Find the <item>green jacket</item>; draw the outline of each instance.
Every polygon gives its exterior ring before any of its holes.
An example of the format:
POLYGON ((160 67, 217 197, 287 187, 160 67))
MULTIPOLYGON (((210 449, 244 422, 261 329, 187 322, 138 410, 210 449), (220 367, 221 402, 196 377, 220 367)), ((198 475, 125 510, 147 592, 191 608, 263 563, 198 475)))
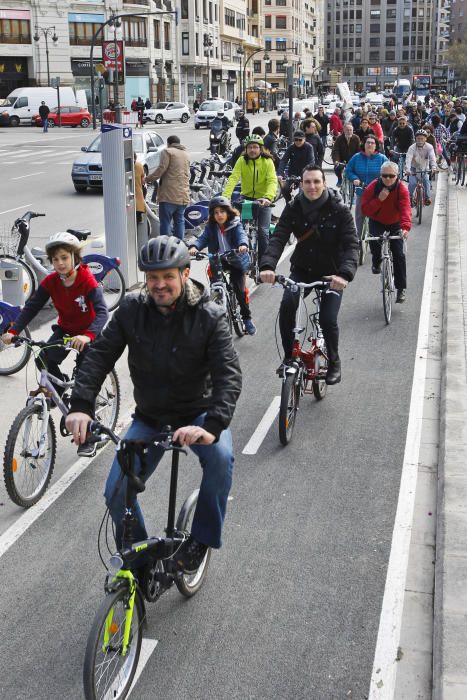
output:
POLYGON ((251 199, 265 198, 272 202, 276 198, 277 192, 277 178, 273 159, 269 157, 260 156, 256 159, 250 159, 240 156, 235 165, 231 175, 228 180, 223 194, 230 199, 235 186, 241 179, 241 195, 251 199))

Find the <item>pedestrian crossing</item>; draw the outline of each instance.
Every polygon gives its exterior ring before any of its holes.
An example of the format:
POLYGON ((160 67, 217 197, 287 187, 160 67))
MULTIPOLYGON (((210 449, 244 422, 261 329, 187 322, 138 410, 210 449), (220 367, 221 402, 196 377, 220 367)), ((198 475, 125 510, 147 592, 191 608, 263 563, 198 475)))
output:
POLYGON ((20 164, 24 163, 28 165, 44 165, 45 162, 53 162, 54 165, 70 166, 75 158, 80 154, 78 149, 63 150, 62 148, 45 147, 30 147, 23 149, 10 149, 0 148, 0 160, 2 166, 20 164), (70 159, 65 160, 66 156, 70 159))

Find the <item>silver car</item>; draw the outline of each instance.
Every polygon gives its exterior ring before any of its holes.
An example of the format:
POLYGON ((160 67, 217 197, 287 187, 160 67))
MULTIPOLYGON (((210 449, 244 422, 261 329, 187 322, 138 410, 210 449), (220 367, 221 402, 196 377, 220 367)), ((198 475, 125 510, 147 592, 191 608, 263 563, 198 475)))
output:
MULTIPOLYGON (((88 147, 82 146, 83 154, 73 162, 71 175, 76 192, 84 192, 88 188, 102 190, 103 185, 102 172, 101 137, 99 134, 88 147)), ((137 155, 137 159, 143 164, 146 174, 159 166, 161 150, 165 147, 165 143, 161 136, 155 131, 145 131, 141 133, 132 133, 133 149, 137 155)))

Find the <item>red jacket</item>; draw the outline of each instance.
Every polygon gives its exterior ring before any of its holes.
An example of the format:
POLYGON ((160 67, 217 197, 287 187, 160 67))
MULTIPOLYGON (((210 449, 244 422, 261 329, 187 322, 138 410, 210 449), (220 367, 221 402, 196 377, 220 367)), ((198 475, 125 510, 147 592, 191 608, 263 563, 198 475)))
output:
POLYGON ((363 215, 375 220, 383 224, 391 224, 400 223, 402 230, 408 231, 411 229, 412 217, 409 190, 404 182, 399 181, 396 187, 384 201, 380 201, 377 194, 375 194, 375 188, 379 179, 375 179, 366 187, 361 198, 361 206, 363 215))
POLYGON ((343 133, 343 125, 342 121, 338 115, 334 113, 333 113, 330 118, 329 127, 332 134, 337 136, 338 135, 342 133, 343 133))
POLYGON ((377 139, 380 143, 384 143, 384 135, 383 130, 381 124, 377 121, 372 124, 370 124, 371 128, 372 128, 377 139))

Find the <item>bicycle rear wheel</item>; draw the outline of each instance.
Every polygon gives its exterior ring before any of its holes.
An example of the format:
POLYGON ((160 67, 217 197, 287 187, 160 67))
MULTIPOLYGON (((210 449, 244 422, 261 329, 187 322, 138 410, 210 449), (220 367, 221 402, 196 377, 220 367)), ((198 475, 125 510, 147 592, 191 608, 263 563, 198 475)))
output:
POLYGON ((282 445, 286 446, 290 441, 293 434, 300 398, 300 383, 296 374, 288 374, 283 382, 282 386, 280 407, 279 414, 279 438, 282 445))
POLYGON ((389 325, 392 315, 392 299, 394 290, 392 270, 392 265, 388 258, 384 258, 382 262, 382 272, 381 270, 382 282, 383 310, 386 324, 389 325))
POLYGON ((315 373, 318 377, 312 381, 312 386, 314 395, 317 400, 321 400, 325 397, 327 390, 327 385, 325 380, 325 376, 327 369, 327 348, 323 339, 320 349, 315 356, 315 373))
POLYGON ((369 235, 369 227, 368 218, 364 217, 362 226, 362 230, 360 242, 359 259, 359 265, 363 265, 368 251, 368 241, 367 239, 369 235))
MULTIPOLYGON (((13 344, 5 345, 0 338, 0 376, 11 375, 21 370, 27 363, 31 354, 31 348, 25 342, 16 347, 13 344)), ((22 334, 30 339, 31 337, 28 328, 24 328, 22 334)))
MULTIPOLYGON (((21 277, 25 303, 32 296, 36 289, 36 279, 33 270, 27 263, 22 260, 18 260, 12 256, 8 255, 0 255, 0 259, 18 266, 21 277)), ((0 286, 0 293, 1 291, 1 284, 0 286)))
POLYGON ((137 591, 131 621, 129 644, 125 654, 123 654, 124 632, 128 612, 129 588, 123 586, 116 591, 107 595, 96 613, 86 646, 83 674, 84 691, 86 700, 116 700, 125 698, 131 686, 138 664, 141 648, 144 618, 143 608, 137 591))
POLYGON ((55 427, 50 414, 45 434, 45 438, 42 442, 42 430, 43 414, 42 405, 32 404, 22 409, 15 419, 11 427, 5 444, 3 470, 6 489, 11 500, 21 507, 28 508, 38 502, 47 488, 53 473, 56 454, 56 436, 55 427))
POLYGON ((112 268, 106 275, 100 283, 108 310, 112 311, 118 307, 122 300, 125 294, 125 283, 123 275, 119 268, 112 268))
MULTIPOLYGON (((118 419, 120 404, 120 386, 118 376, 114 370, 111 370, 104 380, 96 400, 95 411, 96 419, 113 431, 114 430, 118 419)), ((100 446, 109 442, 106 440, 97 444, 100 446)))
MULTIPOLYGON (((175 579, 175 583, 181 594, 188 598, 196 594, 203 584, 206 577, 211 555, 211 548, 208 548, 206 554, 197 571, 193 574, 180 574, 175 579)), ((190 495, 186 500, 181 509, 177 519, 176 526, 177 531, 184 533, 188 536, 190 535, 193 518, 198 500, 199 489, 190 495)))

